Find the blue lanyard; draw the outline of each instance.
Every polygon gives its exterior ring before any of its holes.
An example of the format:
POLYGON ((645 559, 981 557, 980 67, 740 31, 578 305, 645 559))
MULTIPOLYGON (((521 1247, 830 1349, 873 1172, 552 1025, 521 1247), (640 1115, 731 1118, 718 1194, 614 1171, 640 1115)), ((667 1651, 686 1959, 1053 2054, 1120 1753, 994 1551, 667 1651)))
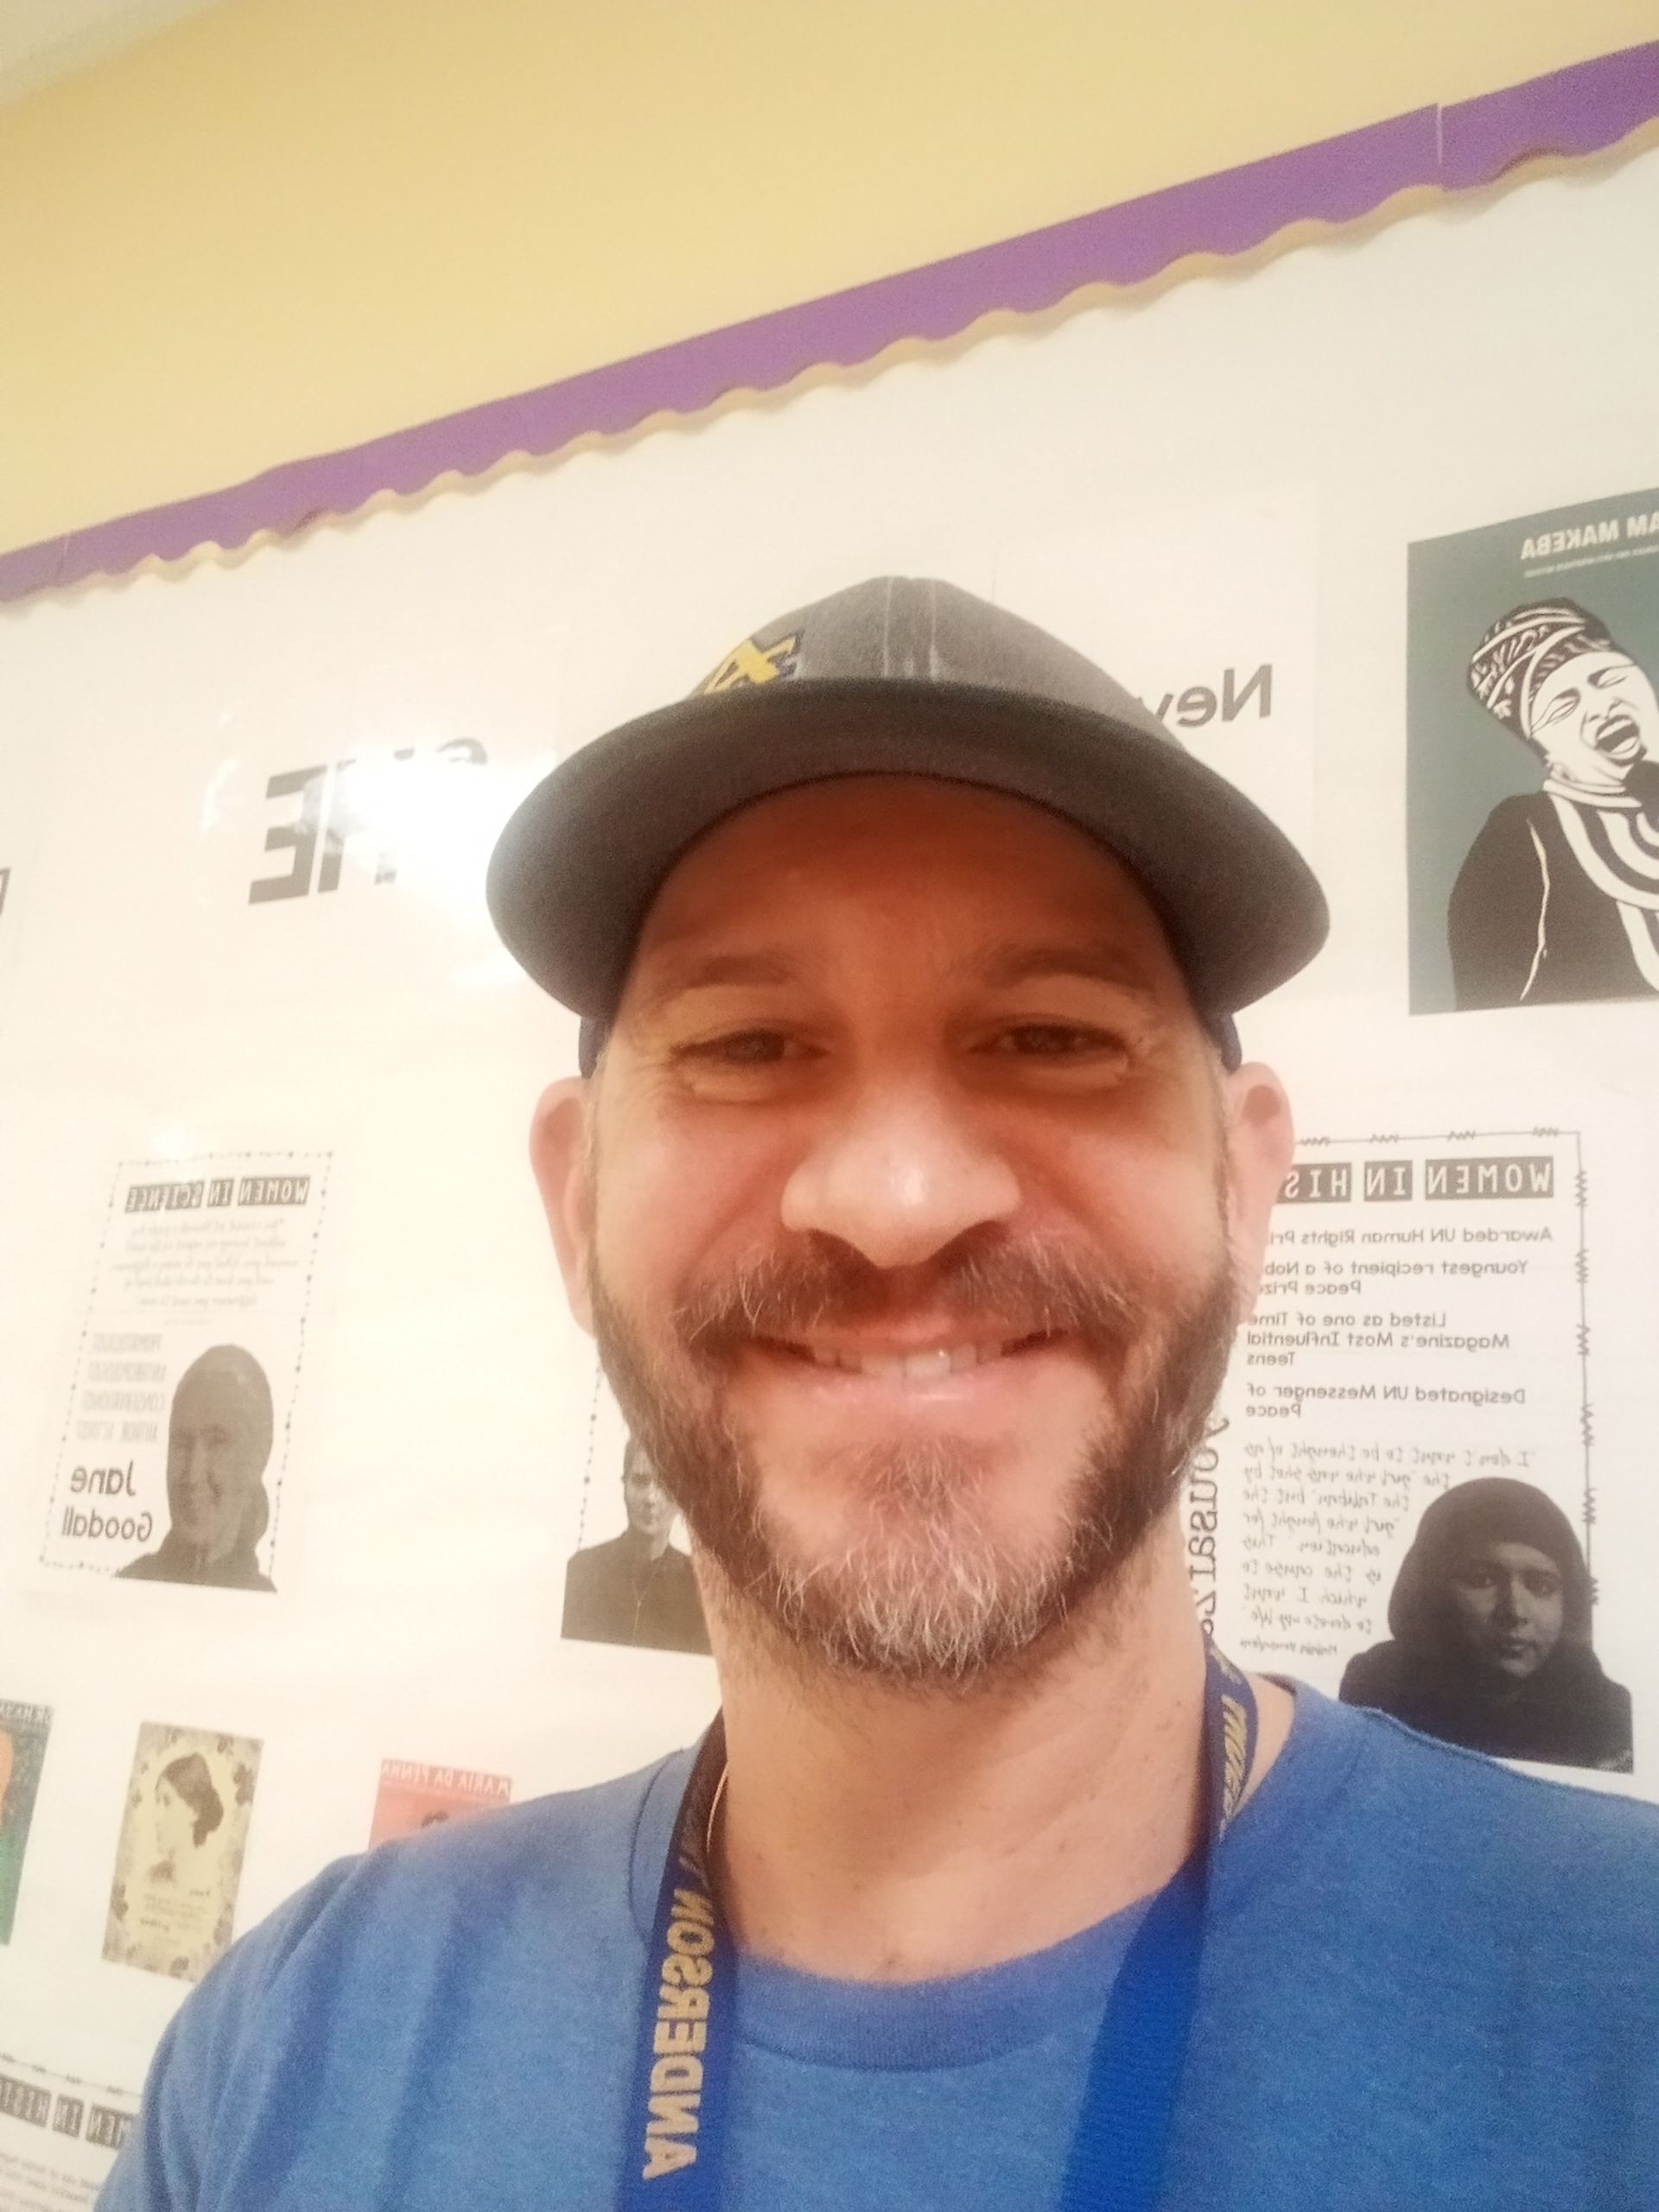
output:
MULTIPOLYGON (((1191 1856, 1148 1908, 1116 1976, 1096 2037, 1059 2212, 1155 2212, 1195 2005, 1211 1876, 1217 1846, 1242 1798, 1255 1757, 1258 1713, 1248 1681, 1211 1646, 1207 1646, 1204 1735, 1204 1811, 1199 1840, 1191 1856)), ((699 1749, 675 1822, 656 1910, 628 2127, 620 2212, 718 2212, 732 2047, 734 2042, 735 1958, 710 1878, 707 1847, 726 1767, 723 1724, 718 1716, 699 1749)))

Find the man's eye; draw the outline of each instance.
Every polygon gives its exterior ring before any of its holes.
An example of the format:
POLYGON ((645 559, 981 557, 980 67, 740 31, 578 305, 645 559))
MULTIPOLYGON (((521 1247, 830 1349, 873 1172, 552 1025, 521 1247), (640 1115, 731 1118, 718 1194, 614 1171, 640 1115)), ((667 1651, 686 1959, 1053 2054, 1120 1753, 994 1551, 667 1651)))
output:
POLYGON ((775 1064, 791 1056, 791 1041, 779 1032, 757 1029, 737 1032, 685 1046, 682 1056, 695 1061, 729 1065, 753 1066, 775 1064))
POLYGON ((1001 1031, 993 1040, 993 1049, 998 1052, 1021 1057, 1056 1059, 1099 1056, 1122 1058, 1126 1051, 1120 1039, 1106 1033, 1084 1027, 1059 1023, 1030 1022, 1001 1031))

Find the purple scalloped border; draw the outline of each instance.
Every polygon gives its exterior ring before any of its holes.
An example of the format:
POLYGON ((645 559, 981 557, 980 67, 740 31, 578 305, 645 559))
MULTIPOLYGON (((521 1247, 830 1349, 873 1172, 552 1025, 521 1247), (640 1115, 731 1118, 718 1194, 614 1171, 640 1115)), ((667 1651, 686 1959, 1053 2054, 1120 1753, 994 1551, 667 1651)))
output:
POLYGON ((175 561, 207 542, 233 550, 259 531, 291 531, 322 516, 350 514, 383 491, 412 496, 448 471, 476 477, 513 453, 547 457, 583 435, 619 435, 660 411, 694 416, 735 389, 772 391, 812 367, 865 364, 897 340, 947 340, 991 312, 1043 313, 1087 285, 1134 285, 1191 254, 1242 255, 1298 220, 1351 223, 1412 186, 1465 190, 1490 183, 1518 162, 1541 155, 1581 156, 1605 150, 1659 116, 1659 40, 1446 108, 1427 108, 927 265, 727 327, 511 397, 493 401, 340 451, 288 463, 240 484, 0 554, 0 603, 103 575, 115 578, 150 556, 175 561))

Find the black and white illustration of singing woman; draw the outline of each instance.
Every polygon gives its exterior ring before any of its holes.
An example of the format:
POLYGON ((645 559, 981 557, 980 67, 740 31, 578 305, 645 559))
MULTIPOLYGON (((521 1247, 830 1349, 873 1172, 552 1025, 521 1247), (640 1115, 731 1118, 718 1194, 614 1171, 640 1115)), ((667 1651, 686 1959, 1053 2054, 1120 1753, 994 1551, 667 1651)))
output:
POLYGON ((1538 756, 1545 772, 1537 791, 1503 798, 1492 810, 1465 859, 1448 902, 1447 922, 1456 1005, 1461 1008, 1640 997, 1659 993, 1659 703, 1651 678, 1592 612, 1565 598, 1515 607, 1488 629, 1468 663, 1468 686, 1480 704, 1538 756))

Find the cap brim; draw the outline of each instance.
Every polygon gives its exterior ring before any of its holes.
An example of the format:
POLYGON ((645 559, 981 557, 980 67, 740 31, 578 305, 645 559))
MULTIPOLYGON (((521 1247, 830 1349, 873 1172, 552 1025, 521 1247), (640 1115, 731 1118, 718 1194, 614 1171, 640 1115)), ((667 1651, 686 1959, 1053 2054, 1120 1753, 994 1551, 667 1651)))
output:
POLYGON ((1047 808, 1100 842, 1135 874, 1159 912, 1200 1009, 1231 1014, 1288 979, 1318 951, 1329 925, 1325 898, 1307 864, 1278 828, 1234 786, 1170 741, 1084 708, 985 687, 899 678, 787 681, 690 697, 626 724, 575 753, 528 795, 504 829, 488 868, 487 903, 502 939, 533 979, 570 1009, 602 1018, 616 1006, 640 925, 662 881, 687 849, 722 818, 760 798, 814 781, 871 774, 923 775, 995 790, 1047 808))

